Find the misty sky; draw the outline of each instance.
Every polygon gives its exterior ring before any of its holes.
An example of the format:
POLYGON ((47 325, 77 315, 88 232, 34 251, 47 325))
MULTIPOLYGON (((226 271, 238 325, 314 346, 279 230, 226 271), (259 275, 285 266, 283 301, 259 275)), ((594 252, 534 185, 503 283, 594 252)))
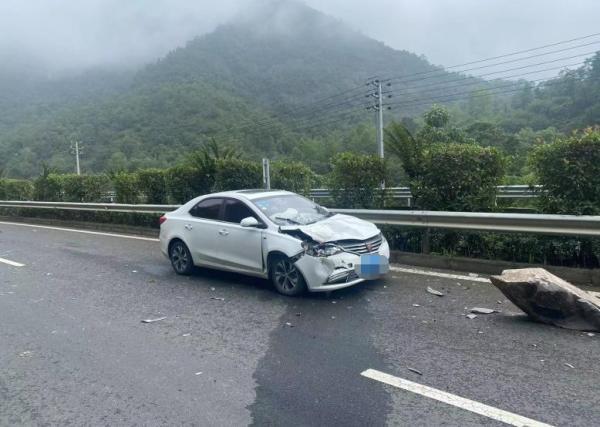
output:
MULTIPOLYGON (((0 0, 0 65, 34 60, 40 61, 52 71, 76 70, 99 65, 137 65, 153 60, 194 37, 211 30, 251 4, 253 0, 0 0)), ((308 4, 346 22, 352 27, 397 49, 405 49, 425 56, 434 63, 448 66, 584 35, 599 32, 600 0, 305 0, 308 4)))

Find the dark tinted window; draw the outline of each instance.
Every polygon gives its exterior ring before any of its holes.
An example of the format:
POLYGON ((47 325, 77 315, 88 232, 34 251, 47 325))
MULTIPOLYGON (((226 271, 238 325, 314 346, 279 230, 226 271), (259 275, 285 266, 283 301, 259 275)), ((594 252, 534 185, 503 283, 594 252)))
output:
POLYGON ((195 217, 208 219, 215 220, 219 220, 219 214, 221 206, 223 199, 217 198, 209 198, 211 199, 206 199, 200 202, 191 209, 189 213, 195 217))
POLYGON ((253 217, 260 221, 256 214, 245 204, 243 202, 233 199, 226 199, 225 202, 224 221, 235 223, 240 223, 243 218, 249 217, 253 217))

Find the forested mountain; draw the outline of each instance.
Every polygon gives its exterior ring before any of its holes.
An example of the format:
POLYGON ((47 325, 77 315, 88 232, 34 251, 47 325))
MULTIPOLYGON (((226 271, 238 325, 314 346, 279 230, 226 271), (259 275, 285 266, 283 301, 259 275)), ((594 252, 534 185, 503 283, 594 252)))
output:
MULTIPOLYGON (((272 158, 290 157, 306 161, 319 171, 325 169, 330 155, 339 150, 375 151, 373 115, 363 108, 373 100, 367 97, 366 79, 372 76, 400 76, 436 73, 438 81, 464 79, 471 90, 493 89, 502 82, 488 82, 454 73, 446 73, 415 54, 396 50, 351 29, 342 23, 300 3, 285 0, 271 2, 177 48, 168 55, 136 72, 94 71, 78 76, 59 79, 0 75, 0 170, 12 178, 38 175, 42 161, 62 171, 73 170, 73 160, 69 150, 70 140, 77 139, 83 142, 82 168, 89 172, 171 165, 212 137, 220 143, 238 146, 249 159, 266 155, 272 158), (338 95, 309 108, 302 108, 332 95, 338 95)), ((553 126, 568 129, 594 123, 598 114, 598 81, 590 77, 586 86, 580 86, 588 73, 598 73, 599 66, 590 64, 571 84, 532 88, 523 83, 524 91, 511 98, 502 94, 461 101, 452 113, 462 123, 488 122, 512 132, 531 126, 535 130, 553 126)), ((431 99, 432 91, 399 79, 389 91, 403 92, 403 99, 431 99)), ((419 116, 430 104, 412 102, 386 112, 386 119, 419 116)), ((455 93, 457 89, 442 85, 434 91, 436 96, 455 93)))

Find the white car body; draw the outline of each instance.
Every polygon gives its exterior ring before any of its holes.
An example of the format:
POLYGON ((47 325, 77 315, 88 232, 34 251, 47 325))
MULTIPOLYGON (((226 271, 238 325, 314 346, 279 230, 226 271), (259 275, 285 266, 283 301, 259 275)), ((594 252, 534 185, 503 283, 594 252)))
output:
POLYGON ((278 225, 254 203, 260 200, 275 196, 299 196, 292 192, 269 190, 242 190, 209 194, 195 198, 174 211, 166 214, 160 230, 160 249, 168 258, 170 244, 177 240, 183 241, 190 251, 194 265, 236 272, 268 279, 269 256, 275 254, 283 255, 291 260, 302 275, 309 291, 331 291, 354 285, 365 280, 356 274, 355 266, 360 260, 361 254, 380 254, 388 260, 390 253, 388 244, 378 228, 372 223, 347 215, 336 214, 309 225, 278 225), (225 207, 221 207, 221 219, 205 219, 193 215, 189 212, 201 202, 205 205, 219 202, 206 199, 236 200, 245 204, 259 221, 261 226, 243 226, 239 223, 222 221, 225 207), (305 240, 322 243, 337 242, 344 250, 330 256, 313 256, 306 253, 305 240))

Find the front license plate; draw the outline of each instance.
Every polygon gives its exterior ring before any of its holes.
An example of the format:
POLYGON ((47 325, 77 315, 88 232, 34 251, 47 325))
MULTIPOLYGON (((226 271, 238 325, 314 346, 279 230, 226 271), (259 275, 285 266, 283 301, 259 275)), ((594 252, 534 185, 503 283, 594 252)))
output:
POLYGON ((355 270, 359 277, 366 279, 374 279, 381 276, 385 274, 389 271, 389 262, 387 258, 381 255, 377 254, 364 254, 366 255, 361 255, 359 263, 355 264, 355 270))

